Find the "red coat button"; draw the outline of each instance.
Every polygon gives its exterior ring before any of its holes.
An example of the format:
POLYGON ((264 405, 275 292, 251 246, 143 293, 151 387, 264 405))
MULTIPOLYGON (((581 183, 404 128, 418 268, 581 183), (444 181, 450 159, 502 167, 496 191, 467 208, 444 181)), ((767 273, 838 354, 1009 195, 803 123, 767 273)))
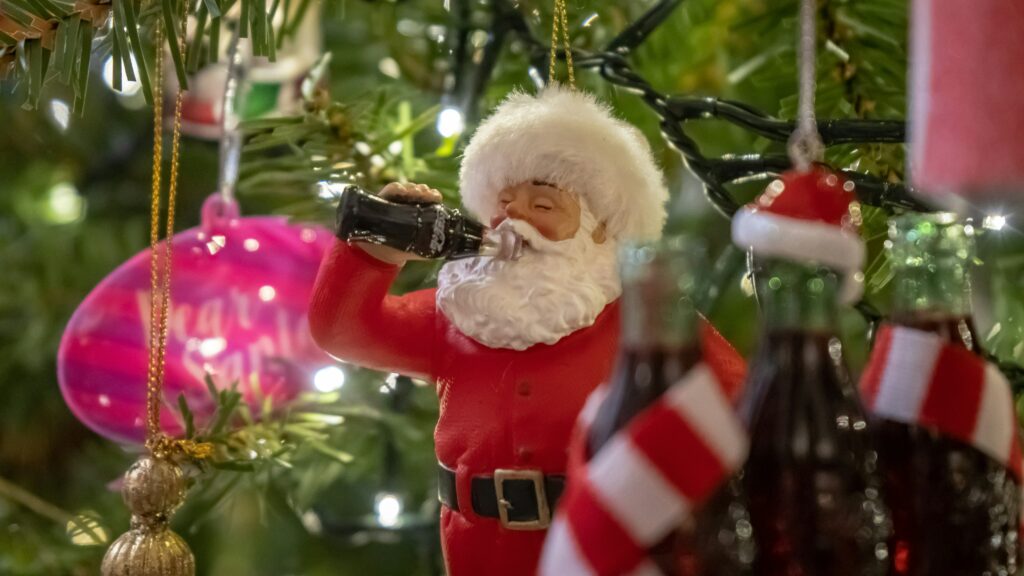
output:
POLYGON ((517 383, 516 392, 521 396, 529 396, 531 392, 531 387, 528 381, 522 380, 517 383))

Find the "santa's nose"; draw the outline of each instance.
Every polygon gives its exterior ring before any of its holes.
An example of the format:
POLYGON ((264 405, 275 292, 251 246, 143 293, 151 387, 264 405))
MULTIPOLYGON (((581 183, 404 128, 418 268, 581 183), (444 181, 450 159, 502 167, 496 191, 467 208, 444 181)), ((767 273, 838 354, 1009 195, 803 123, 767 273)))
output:
POLYGON ((498 211, 492 218, 490 223, 491 228, 495 228, 500 224, 507 219, 514 219, 523 220, 529 222, 527 212, 519 201, 510 201, 499 207, 498 211))
POLYGON ((505 206, 505 217, 513 219, 524 219, 525 213, 521 206, 519 202, 511 202, 505 206))

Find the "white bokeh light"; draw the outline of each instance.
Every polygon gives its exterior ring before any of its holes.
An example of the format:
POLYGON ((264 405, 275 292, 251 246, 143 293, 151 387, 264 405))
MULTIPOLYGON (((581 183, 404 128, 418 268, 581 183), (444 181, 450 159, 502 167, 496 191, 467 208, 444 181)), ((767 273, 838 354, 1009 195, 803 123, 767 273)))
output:
POLYGON ((463 114, 459 109, 453 107, 449 107, 442 110, 438 116, 437 123, 437 130, 440 135, 446 138, 459 134, 464 130, 465 126, 463 114))
POLYGON ((199 350, 201 355, 205 358, 210 358, 220 353, 226 349, 227 345, 226 340, 221 337, 205 338, 199 345, 199 350))
POLYGON ((53 99, 50 104, 50 115, 54 121, 62 131, 66 130, 68 127, 70 119, 70 106, 65 102, 58 99, 53 99))
POLYGON ((318 184, 318 197, 325 200, 336 200, 340 195, 342 187, 334 183, 324 181, 318 184))
POLYGON ((401 69, 397 61, 390 57, 385 57, 378 62, 378 70, 383 74, 389 77, 397 79, 401 77, 401 69))
POLYGON ((985 229, 996 231, 1002 230, 1006 224, 1006 216, 999 214, 993 214, 985 217, 982 224, 985 229))
MULTIPOLYGON (((137 81, 133 81, 129 79, 123 68, 122 70, 121 89, 120 94, 124 96, 133 96, 141 90, 141 84, 137 81)), ((106 84, 112 89, 114 89, 114 64, 112 56, 105 61, 103 69, 103 78, 106 84)), ((134 57, 132 57, 132 63, 136 68, 134 57)))
POLYGON ((84 214, 84 201, 74 186, 68 182, 60 182, 51 187, 48 192, 47 205, 49 218, 52 222, 63 224, 78 221, 84 214))
POLYGON ((385 527, 392 527, 398 524, 398 521, 402 511, 402 504, 400 499, 396 495, 389 493, 382 493, 377 495, 375 506, 378 522, 385 527))
POLYGON ((259 298, 264 302, 269 302, 273 300, 276 296, 276 290, 273 286, 265 285, 259 288, 258 293, 259 298))
POLYGON ((346 378, 345 372, 339 366, 328 366, 318 370, 314 376, 314 387, 319 391, 325 393, 332 392, 338 390, 344 386, 346 378))

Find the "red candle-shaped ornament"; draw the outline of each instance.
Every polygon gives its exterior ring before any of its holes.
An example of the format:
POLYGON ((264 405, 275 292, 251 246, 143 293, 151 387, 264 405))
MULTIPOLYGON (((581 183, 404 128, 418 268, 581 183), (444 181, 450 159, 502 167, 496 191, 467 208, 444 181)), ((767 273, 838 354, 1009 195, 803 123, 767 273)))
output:
POLYGON ((1024 26, 1024 4, 1002 0, 979 0, 972 2, 939 2, 935 0, 915 0, 912 13, 911 94, 910 134, 912 147, 911 166, 914 184, 923 194, 947 204, 1004 210, 1009 203, 1024 204, 1024 106, 1020 100, 1024 89, 1024 35, 1018 33, 1024 26))

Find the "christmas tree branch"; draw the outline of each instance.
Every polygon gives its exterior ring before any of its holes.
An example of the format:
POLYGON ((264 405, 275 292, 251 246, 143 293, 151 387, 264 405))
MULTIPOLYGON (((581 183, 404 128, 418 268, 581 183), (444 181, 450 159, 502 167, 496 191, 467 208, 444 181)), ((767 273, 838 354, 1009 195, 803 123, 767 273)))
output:
POLYGON ((41 516, 63 525, 68 522, 74 520, 74 515, 42 499, 25 489, 0 476, 0 497, 20 505, 41 516))
POLYGON ((27 490, 0 476, 0 497, 18 504, 39 515, 65 527, 74 542, 88 544, 102 544, 106 542, 107 536, 105 531, 96 519, 85 515, 76 515, 66 511, 51 503, 46 501, 27 490))
MULTIPOLYGON (((308 512, 318 493, 343 476, 352 477, 376 473, 376 458, 367 457, 367 451, 377 452, 383 459, 385 479, 402 465, 398 445, 415 444, 419 449, 430 445, 430 435, 408 424, 409 402, 415 387, 410 380, 399 377, 385 382, 388 391, 387 402, 382 406, 343 398, 338 392, 304 394, 290 401, 287 408, 280 407, 254 383, 250 402, 243 402, 235 384, 227 389, 217 389, 212 380, 207 379, 207 389, 216 406, 214 412, 198 425, 184 395, 178 398, 179 415, 186 428, 185 438, 213 445, 209 459, 193 461, 191 494, 178 520, 193 528, 218 515, 235 495, 253 491, 263 494, 278 493, 283 496, 280 503, 297 518, 308 512)), ((331 525, 331 533, 359 530, 387 529, 393 531, 419 530, 436 524, 436 516, 428 510, 406 513, 401 526, 382 526, 372 517, 343 526, 331 525)), ((369 371, 355 371, 349 374, 357 388, 361 382, 375 390, 380 386, 378 375, 369 371)))
POLYGON ((187 88, 187 72, 197 70, 205 61, 217 61, 220 49, 220 33, 225 17, 231 16, 232 24, 239 27, 241 37, 251 39, 253 55, 275 59, 277 47, 284 38, 294 33, 305 10, 283 15, 276 31, 272 25, 282 3, 278 0, 161 0, 155 2, 137 0, 6 0, 0 3, 0 81, 9 82, 25 92, 25 108, 37 108, 44 84, 53 81, 73 86, 75 94, 75 112, 82 113, 85 100, 92 53, 111 54, 114 73, 112 83, 115 90, 122 90, 123 78, 140 83, 147 102, 152 104, 153 67, 152 46, 148 36, 155 26, 163 27, 179 85, 187 88), (183 52, 180 46, 181 16, 196 18, 195 33, 183 52))

